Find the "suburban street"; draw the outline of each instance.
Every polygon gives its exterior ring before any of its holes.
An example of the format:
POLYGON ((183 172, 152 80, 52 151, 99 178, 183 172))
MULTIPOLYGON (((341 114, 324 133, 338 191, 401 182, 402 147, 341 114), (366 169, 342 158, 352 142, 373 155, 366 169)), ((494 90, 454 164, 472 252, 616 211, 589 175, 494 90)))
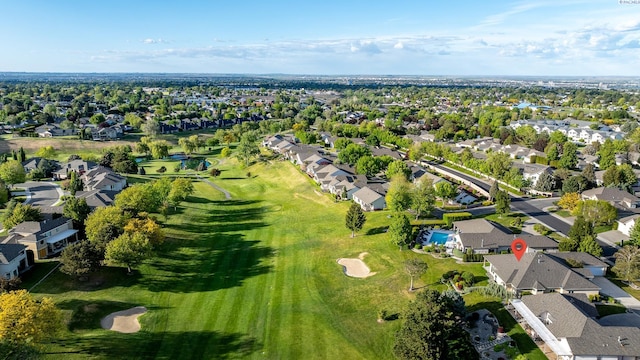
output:
MULTIPOLYGON (((566 222, 541 209, 551 205, 552 200, 546 199, 547 201, 535 199, 529 199, 511 196, 511 206, 512 210, 521 212, 533 218, 548 227, 566 236, 572 226, 566 222)), ((441 169, 454 174, 481 187, 489 192, 491 185, 479 179, 460 172, 434 163, 430 163, 434 168, 441 169)), ((603 256, 611 261, 613 255, 616 251, 615 247, 599 239, 598 243, 603 247, 603 256)))
POLYGON ((16 184, 13 187, 22 188, 26 188, 30 194, 29 204, 41 207, 53 206, 59 200, 61 195, 63 194, 61 188, 56 184, 48 182, 39 182, 29 181, 24 183, 16 184))

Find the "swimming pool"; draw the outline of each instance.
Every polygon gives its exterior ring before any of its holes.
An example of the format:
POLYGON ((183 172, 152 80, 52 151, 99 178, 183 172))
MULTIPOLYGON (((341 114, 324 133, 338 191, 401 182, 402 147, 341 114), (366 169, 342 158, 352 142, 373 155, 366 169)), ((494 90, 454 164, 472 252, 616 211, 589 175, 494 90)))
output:
POLYGON ((450 232, 433 230, 430 235, 427 241, 429 243, 433 243, 439 245, 443 245, 449 241, 450 235, 454 232, 450 232))

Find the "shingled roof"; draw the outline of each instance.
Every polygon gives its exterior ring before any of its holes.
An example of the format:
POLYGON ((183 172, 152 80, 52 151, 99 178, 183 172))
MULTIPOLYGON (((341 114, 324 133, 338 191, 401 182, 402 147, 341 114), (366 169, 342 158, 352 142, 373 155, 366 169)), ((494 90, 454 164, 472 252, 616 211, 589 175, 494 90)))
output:
POLYGON ((577 297, 554 293, 523 296, 521 300, 534 315, 558 338, 565 338, 574 356, 637 356, 640 352, 640 328, 633 326, 607 326, 602 324, 597 320, 593 318, 593 313, 584 312, 584 301, 580 301, 577 297))
POLYGON ((531 290, 542 291, 544 292, 558 289, 562 289, 566 291, 600 291, 599 287, 569 267, 547 254, 538 252, 536 253, 525 253, 519 262, 513 254, 489 255, 483 257, 492 264, 492 269, 506 284, 510 284, 516 289, 522 291, 531 290))

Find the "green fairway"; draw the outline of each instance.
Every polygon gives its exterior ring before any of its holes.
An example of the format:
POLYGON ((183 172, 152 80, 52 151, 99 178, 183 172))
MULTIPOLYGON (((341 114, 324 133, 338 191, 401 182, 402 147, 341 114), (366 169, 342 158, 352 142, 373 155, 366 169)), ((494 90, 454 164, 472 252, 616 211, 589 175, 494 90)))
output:
MULTIPOLYGON (((406 258, 419 256, 429 264, 428 272, 416 282, 416 287, 430 286, 442 290, 447 287, 439 282, 442 273, 454 269, 473 272, 482 285, 487 280, 481 264, 458 264, 452 259, 439 259, 405 250, 401 251, 391 244, 384 230, 389 223, 388 212, 368 213, 365 228, 353 239, 343 223, 349 203, 335 203, 289 162, 276 162, 239 169, 235 160, 225 159, 216 165, 223 170, 223 176, 211 180, 231 193, 232 200, 224 200, 223 194, 202 181, 195 184, 195 193, 173 213, 165 224, 168 238, 154 257, 135 269, 135 275, 128 276, 124 268, 104 268, 85 283, 78 283, 57 271, 31 291, 38 296, 51 296, 65 312, 70 328, 60 339, 46 346, 47 358, 149 358, 172 359, 188 358, 323 359, 332 358, 387 359, 392 357, 393 334, 400 325, 400 320, 377 323, 377 312, 383 309, 396 318, 414 295, 407 292, 409 280, 401 265, 406 258), (147 307, 149 312, 140 318, 142 330, 134 334, 122 334, 101 329, 99 320, 109 313, 140 305, 147 307), (364 261, 376 275, 365 279, 348 278, 335 260, 342 257, 356 257, 364 251, 369 252, 364 261)), ((498 306, 496 300, 473 296, 472 303, 486 302, 498 306)))

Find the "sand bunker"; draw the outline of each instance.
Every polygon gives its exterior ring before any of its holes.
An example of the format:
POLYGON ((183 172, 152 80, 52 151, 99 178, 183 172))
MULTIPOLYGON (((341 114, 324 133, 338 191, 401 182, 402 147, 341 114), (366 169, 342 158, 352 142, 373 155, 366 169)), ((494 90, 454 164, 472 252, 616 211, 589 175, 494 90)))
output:
POLYGON ((371 271, 362 260, 368 253, 363 251, 358 258, 341 258, 337 260, 338 264, 342 265, 344 269, 344 273, 348 276, 360 278, 364 278, 375 275, 377 273, 371 271))
POLYGON ((105 329, 116 331, 123 333, 134 333, 139 331, 141 327, 139 322, 138 317, 146 313, 147 309, 143 305, 129 309, 112 313, 101 320, 101 326, 105 329))

